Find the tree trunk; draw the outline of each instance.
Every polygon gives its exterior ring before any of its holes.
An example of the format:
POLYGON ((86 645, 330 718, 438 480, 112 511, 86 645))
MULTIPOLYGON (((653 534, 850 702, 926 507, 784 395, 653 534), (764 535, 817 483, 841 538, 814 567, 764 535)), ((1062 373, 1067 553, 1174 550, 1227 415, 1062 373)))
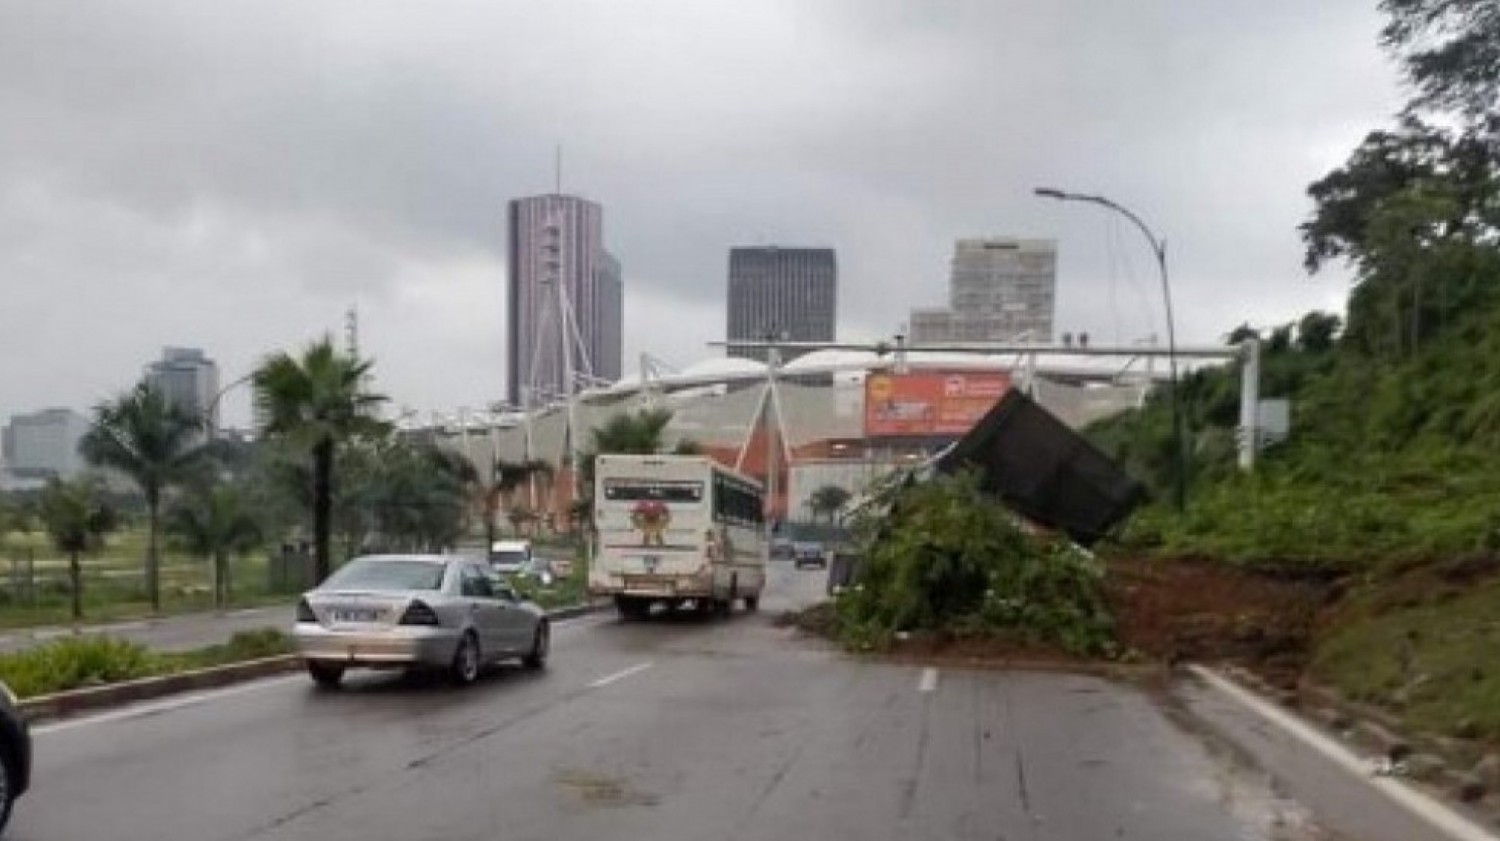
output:
POLYGON ((222 609, 227 606, 229 593, 227 575, 227 566, 223 551, 213 553, 211 560, 213 571, 214 604, 217 609, 222 609))
POLYGON ((315 446, 313 453, 314 458, 313 485, 314 564, 316 583, 320 583, 328 577, 331 572, 330 543, 332 498, 332 481, 334 446, 332 439, 324 439, 315 446))
POLYGON ((159 554, 158 541, 160 494, 158 490, 149 490, 147 494, 148 516, 148 542, 145 573, 148 595, 153 613, 159 613, 161 608, 159 578, 159 554))
POLYGON ((71 595, 71 611, 73 620, 77 621, 83 619, 82 598, 82 577, 80 560, 78 551, 71 551, 69 555, 69 571, 71 595))
POLYGON ((497 525, 496 521, 500 490, 492 488, 487 492, 486 497, 485 520, 484 518, 486 540, 484 550, 487 556, 495 541, 497 525))

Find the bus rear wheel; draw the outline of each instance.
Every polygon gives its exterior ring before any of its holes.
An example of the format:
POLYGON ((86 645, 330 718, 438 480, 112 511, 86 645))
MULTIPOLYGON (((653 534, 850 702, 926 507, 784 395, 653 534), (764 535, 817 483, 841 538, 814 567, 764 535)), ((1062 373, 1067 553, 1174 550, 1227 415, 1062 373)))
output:
POLYGON ((622 618, 629 620, 642 620, 648 618, 650 614, 651 604, 649 600, 634 597, 622 596, 617 596, 615 602, 617 610, 622 618))
POLYGON ((744 605, 747 612, 757 612, 759 604, 759 599, 758 594, 754 596, 746 596, 744 599, 744 605))

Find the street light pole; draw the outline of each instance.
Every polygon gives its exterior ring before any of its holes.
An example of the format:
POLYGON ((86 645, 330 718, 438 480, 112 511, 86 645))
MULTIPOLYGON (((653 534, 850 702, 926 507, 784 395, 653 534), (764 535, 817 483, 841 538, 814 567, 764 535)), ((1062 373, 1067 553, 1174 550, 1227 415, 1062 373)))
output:
POLYGON ((1171 415, 1172 421, 1174 479, 1174 503, 1180 513, 1185 507, 1186 485, 1186 453, 1183 436, 1175 337, 1175 326, 1169 280, 1166 239, 1157 236, 1141 217, 1127 208, 1104 196, 1074 193, 1052 188, 1038 188, 1034 190, 1036 196, 1063 201, 1083 202, 1102 206, 1129 219, 1146 238, 1157 261, 1165 308, 1168 352, 1171 415))
POLYGON ((220 389, 211 399, 207 405, 201 412, 200 419, 209 430, 209 438, 215 437, 218 430, 218 421, 217 416, 219 405, 225 395, 231 390, 252 380, 256 372, 252 371, 234 380, 220 389))

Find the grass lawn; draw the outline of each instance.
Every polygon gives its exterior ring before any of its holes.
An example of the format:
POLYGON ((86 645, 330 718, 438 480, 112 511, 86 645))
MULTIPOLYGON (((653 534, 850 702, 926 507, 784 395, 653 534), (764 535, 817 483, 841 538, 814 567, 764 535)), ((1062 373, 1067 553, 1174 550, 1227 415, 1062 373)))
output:
MULTIPOLYGON (((0 556, 0 627, 9 629, 71 623, 70 584, 65 570, 34 570, 30 586, 25 563, 0 556)), ((114 558, 84 560, 84 623, 95 623, 134 619, 153 615, 145 589, 141 559, 132 557, 128 565, 119 565, 114 558)), ((161 615, 213 610, 210 570, 206 561, 173 562, 161 568, 161 615)), ((295 594, 271 592, 266 557, 253 555, 231 562, 232 596, 229 607, 239 608, 291 602, 295 594)))

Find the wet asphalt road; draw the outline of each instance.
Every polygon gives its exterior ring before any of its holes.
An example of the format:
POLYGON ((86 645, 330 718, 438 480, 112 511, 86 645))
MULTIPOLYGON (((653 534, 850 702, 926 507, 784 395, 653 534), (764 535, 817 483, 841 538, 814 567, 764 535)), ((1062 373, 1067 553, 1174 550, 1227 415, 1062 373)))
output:
POLYGON ((777 608, 816 597, 821 576, 778 567, 764 614, 730 619, 621 623, 609 614, 558 626, 552 666, 542 674, 506 667, 469 690, 381 675, 355 676, 341 692, 318 692, 300 675, 249 684, 221 693, 47 727, 38 732, 35 790, 20 802, 9 837, 21 841, 211 841, 215 839, 445 839, 969 839, 1150 839, 1158 841, 1313 837, 1298 806, 1274 798, 1263 781, 1177 726, 1141 691, 1081 676, 958 671, 853 662, 771 625, 777 608))

